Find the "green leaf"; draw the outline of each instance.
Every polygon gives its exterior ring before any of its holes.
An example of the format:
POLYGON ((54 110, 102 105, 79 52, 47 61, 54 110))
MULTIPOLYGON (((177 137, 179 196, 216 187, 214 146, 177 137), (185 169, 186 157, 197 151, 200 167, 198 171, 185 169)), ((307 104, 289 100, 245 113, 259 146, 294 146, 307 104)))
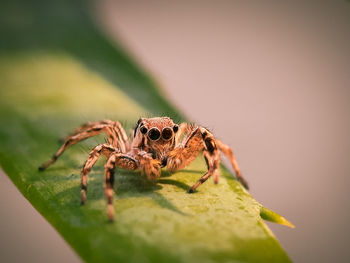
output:
POLYGON ((131 129, 140 116, 167 115, 179 121, 184 119, 167 101, 153 82, 125 53, 120 46, 113 46, 95 27, 87 7, 81 1, 3 1, 0 5, 0 33, 5 41, 0 41, 0 165, 28 200, 57 230, 86 262, 290 262, 288 257, 262 219, 292 226, 287 220, 257 203, 243 187, 223 168, 220 184, 214 185, 210 180, 201 186, 195 194, 187 194, 188 189, 207 170, 204 161, 200 157, 185 170, 171 174, 165 170, 157 183, 150 183, 138 173, 116 170, 116 192, 114 206, 116 213, 114 223, 108 223, 103 188, 104 173, 103 166, 105 160, 101 158, 89 176, 87 204, 80 207, 80 169, 92 147, 103 141, 103 137, 92 138, 71 148, 51 167, 40 174, 36 168, 59 148, 57 140, 85 121, 107 119, 120 120, 127 129, 131 129))

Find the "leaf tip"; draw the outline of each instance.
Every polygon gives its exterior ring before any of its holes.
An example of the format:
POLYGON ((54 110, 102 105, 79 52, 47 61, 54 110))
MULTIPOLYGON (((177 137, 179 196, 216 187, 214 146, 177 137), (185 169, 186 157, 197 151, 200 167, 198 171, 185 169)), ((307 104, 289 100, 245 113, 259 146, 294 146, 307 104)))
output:
POLYGON ((262 206, 260 209, 260 215, 262 219, 272 222, 287 226, 291 228, 295 228, 295 225, 282 216, 271 210, 267 208, 262 206))

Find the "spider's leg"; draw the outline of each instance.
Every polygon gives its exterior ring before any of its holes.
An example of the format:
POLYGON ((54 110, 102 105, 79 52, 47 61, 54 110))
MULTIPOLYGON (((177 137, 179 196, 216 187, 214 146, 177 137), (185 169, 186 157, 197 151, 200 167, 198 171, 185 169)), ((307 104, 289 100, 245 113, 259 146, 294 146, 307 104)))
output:
MULTIPOLYGON (((125 148, 126 148, 124 152, 128 151, 130 148, 128 137, 124 129, 120 123, 121 122, 108 120, 102 120, 104 121, 92 122, 88 122, 80 126, 74 130, 68 135, 70 136, 65 137, 64 141, 68 139, 70 137, 78 134, 87 130, 91 128, 97 127, 101 125, 104 125, 110 127, 110 129, 114 131, 114 132, 117 136, 119 140, 120 141, 124 142, 125 148)), ((109 137, 109 142, 114 145, 113 141, 109 137)), ((119 149, 120 147, 122 150, 123 145, 119 145, 119 149)))
POLYGON ((87 180, 88 174, 102 153, 104 155, 108 158, 109 158, 112 153, 116 151, 117 151, 117 149, 107 144, 102 144, 95 147, 94 148, 89 154, 89 156, 84 165, 81 171, 81 202, 82 206, 84 204, 86 200, 87 184, 87 180))
POLYGON ((237 178, 246 189, 249 189, 247 181, 244 179, 241 173, 240 169, 236 160, 235 159, 234 154, 231 148, 230 147, 219 140, 216 140, 217 146, 221 152, 223 152, 228 158, 231 163, 232 166, 235 171, 237 178))
POLYGON ((97 135, 103 132, 105 132, 108 136, 109 142, 114 146, 116 145, 116 141, 118 140, 117 136, 109 126, 103 125, 97 125, 99 126, 94 126, 87 129, 75 135, 68 137, 65 142, 60 148, 53 156, 50 160, 43 164, 39 167, 39 171, 45 170, 48 167, 56 161, 63 153, 66 149, 75 144, 90 137, 97 135))
POLYGON ((185 167, 191 163, 198 155, 200 151, 204 150, 203 153, 205 159, 208 166, 208 171, 196 184, 191 187, 190 192, 192 192, 201 184, 206 181, 209 177, 214 176, 214 182, 218 183, 220 157, 213 135, 206 129, 202 127, 194 127, 192 131, 188 135, 185 139, 182 144, 178 145, 174 150, 169 153, 168 162, 167 166, 169 170, 174 171, 181 169, 185 167))
POLYGON ((114 173, 115 167, 124 168, 122 169, 131 170, 135 170, 139 168, 139 164, 137 160, 131 156, 121 153, 113 153, 109 158, 105 166, 105 191, 107 202, 107 208, 108 216, 110 221, 113 221, 114 217, 113 201, 113 197, 114 173))
POLYGON ((181 123, 179 126, 178 130, 175 134, 175 138, 174 142, 176 146, 180 141, 181 141, 182 137, 186 136, 188 133, 192 132, 192 131, 194 127, 192 124, 185 123, 181 123))
POLYGON ((107 202, 107 210, 108 216, 110 221, 113 221, 114 217, 113 200, 113 196, 114 190, 113 192, 114 178, 114 172, 116 159, 114 155, 112 155, 107 162, 105 166, 105 191, 107 202))
POLYGON ((175 171, 183 168, 187 166, 197 157, 201 150, 203 150, 205 146, 204 145, 200 130, 197 126, 184 138, 184 140, 179 144, 168 154, 167 167, 170 171, 175 171))
POLYGON ((89 122, 83 123, 83 124, 76 128, 65 137, 59 140, 63 141, 62 142, 66 141, 69 137, 76 135, 79 133, 80 133, 85 130, 92 127, 93 126, 95 126, 99 124, 104 124, 103 121, 99 121, 101 122, 89 122))
POLYGON ((218 166, 219 162, 219 158, 217 162, 213 162, 217 164, 214 164, 211 168, 209 165, 208 172, 203 175, 190 189, 189 192, 192 193, 202 184, 208 179, 212 176, 214 176, 214 183, 218 184, 219 172, 218 166))
POLYGON ((214 182, 216 184, 218 183, 219 177, 219 171, 220 157, 218 149, 214 137, 208 130, 204 128, 200 128, 202 137, 203 140, 205 145, 205 149, 203 151, 203 155, 206 161, 208 169, 208 172, 201 177, 190 189, 189 192, 192 193, 202 184, 208 179, 212 176, 213 176, 214 182))
POLYGON ((123 142, 128 143, 128 138, 126 133, 124 129, 121 124, 117 121, 105 120, 101 121, 93 122, 88 122, 83 124, 77 128, 73 130, 70 134, 63 139, 62 140, 63 142, 67 140, 70 137, 78 134, 90 128, 95 127, 101 125, 115 126, 116 127, 119 139, 125 141, 123 142))
POLYGON ((119 148, 122 152, 126 152, 127 148, 129 145, 126 134, 124 130, 118 122, 113 122, 120 125, 112 125, 108 124, 101 123, 103 124, 97 123, 91 124, 91 126, 87 125, 87 128, 81 128, 79 133, 68 137, 65 142, 52 158, 48 161, 39 167, 40 172, 45 169, 56 161, 59 157, 66 149, 75 144, 90 137, 97 135, 103 132, 107 133, 108 139, 110 144, 117 148, 119 148))

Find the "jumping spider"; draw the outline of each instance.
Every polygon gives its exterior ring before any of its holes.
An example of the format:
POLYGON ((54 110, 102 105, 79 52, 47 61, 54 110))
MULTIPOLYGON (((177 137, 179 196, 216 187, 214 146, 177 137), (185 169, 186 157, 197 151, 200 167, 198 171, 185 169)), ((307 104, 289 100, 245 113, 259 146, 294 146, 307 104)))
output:
POLYGON ((185 123, 178 125, 173 122, 169 117, 156 117, 154 118, 143 118, 139 119, 131 137, 130 141, 124 129, 118 121, 107 120, 96 122, 89 122, 77 128, 66 138, 64 143, 54 156, 48 161, 38 168, 41 172, 56 161, 66 149, 80 141, 99 134, 103 132, 107 134, 109 143, 99 145, 93 148, 81 171, 81 204, 84 204, 86 200, 87 184, 87 177, 89 173, 101 154, 107 156, 107 162, 105 165, 105 191, 108 207, 108 218, 113 221, 114 213, 112 202, 115 167, 122 168, 128 170, 141 170, 151 181, 160 178, 161 167, 167 167, 171 172, 182 169, 190 164, 198 155, 202 151, 209 170, 189 189, 190 194, 210 177, 213 176, 214 182, 218 183, 219 175, 220 151, 228 157, 236 173, 237 178, 248 190, 248 185, 242 176, 239 168, 231 148, 220 141, 207 129, 203 127, 185 123))

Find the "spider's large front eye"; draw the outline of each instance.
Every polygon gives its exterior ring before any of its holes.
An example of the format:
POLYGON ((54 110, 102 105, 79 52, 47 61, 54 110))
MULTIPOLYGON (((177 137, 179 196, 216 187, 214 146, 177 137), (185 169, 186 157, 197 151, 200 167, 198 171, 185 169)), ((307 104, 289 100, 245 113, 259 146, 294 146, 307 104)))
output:
POLYGON ((173 133, 171 128, 167 127, 163 129, 162 132, 162 138, 165 140, 170 140, 172 137, 173 133))
POLYGON ((153 128, 148 132, 148 136, 151 140, 155 141, 159 139, 160 137, 160 132, 158 128, 153 128))

